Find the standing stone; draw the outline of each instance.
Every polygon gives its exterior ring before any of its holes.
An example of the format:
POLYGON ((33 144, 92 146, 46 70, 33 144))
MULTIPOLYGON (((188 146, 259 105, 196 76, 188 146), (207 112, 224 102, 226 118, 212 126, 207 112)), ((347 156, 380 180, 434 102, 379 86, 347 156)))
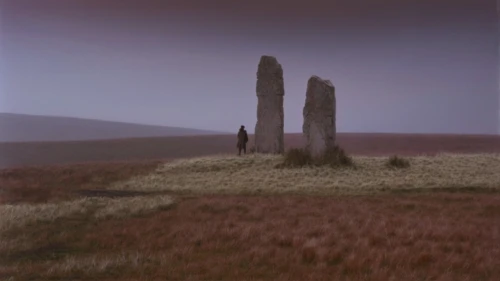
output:
POLYGON ((256 92, 258 100, 257 113, 257 121, 255 129, 255 152, 259 153, 280 154, 284 153, 284 112, 283 108, 284 90, 283 71, 281 66, 275 57, 269 56, 262 56, 259 62, 257 74, 256 92))
POLYGON ((314 156, 320 155, 325 149, 334 147, 336 134, 336 106, 335 89, 330 80, 324 80, 317 76, 313 76, 308 80, 305 105, 303 109, 303 134, 306 140, 306 149, 314 156))

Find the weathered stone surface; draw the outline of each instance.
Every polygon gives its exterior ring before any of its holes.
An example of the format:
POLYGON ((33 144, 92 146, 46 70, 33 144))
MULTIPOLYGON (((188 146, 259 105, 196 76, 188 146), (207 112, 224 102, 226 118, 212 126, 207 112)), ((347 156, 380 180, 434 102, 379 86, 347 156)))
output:
POLYGON ((306 140, 306 149, 308 149, 312 155, 316 156, 321 154, 326 148, 331 148, 335 145, 336 131, 336 106, 335 89, 330 80, 324 80, 317 76, 312 76, 308 81, 306 93, 306 98, 305 105, 303 109, 303 134, 306 140))
POLYGON ((284 153, 284 112, 283 108, 284 90, 283 71, 281 66, 275 57, 269 56, 262 56, 258 65, 256 91, 258 100, 257 113, 257 121, 255 129, 255 152, 260 153, 279 154, 284 153))

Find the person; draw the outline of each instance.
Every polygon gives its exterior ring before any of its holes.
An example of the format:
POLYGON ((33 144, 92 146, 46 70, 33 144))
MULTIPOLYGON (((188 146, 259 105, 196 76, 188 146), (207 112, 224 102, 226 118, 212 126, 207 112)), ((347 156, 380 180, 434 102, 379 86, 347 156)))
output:
POLYGON ((237 136, 238 141, 237 144, 238 151, 238 155, 242 155, 241 154, 242 149, 245 155, 246 153, 246 145, 248 141, 248 136, 244 126, 242 125, 239 130, 237 136))

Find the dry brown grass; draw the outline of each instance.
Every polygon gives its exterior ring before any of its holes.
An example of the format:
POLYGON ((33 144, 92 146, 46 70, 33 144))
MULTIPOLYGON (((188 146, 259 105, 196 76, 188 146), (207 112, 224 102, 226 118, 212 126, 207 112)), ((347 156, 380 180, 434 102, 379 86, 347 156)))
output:
POLYGON ((308 167, 297 169, 278 169, 274 167, 282 162, 282 156, 250 155, 245 157, 229 156, 207 157, 173 161, 162 165, 154 173, 133 178, 127 181, 116 183, 109 188, 123 190, 168 191, 204 194, 302 194, 306 195, 349 194, 364 194, 383 191, 398 191, 412 189, 475 188, 500 189, 500 154, 453 155, 449 154, 442 154, 436 157, 424 156, 408 158, 411 165, 408 169, 391 169, 386 166, 387 157, 354 157, 355 168, 308 167))
POLYGON ((8 185, 0 206, 0 279, 13 280, 357 280, 454 280, 500 280, 500 274, 500 155, 492 154, 423 156, 407 158, 411 164, 407 169, 392 169, 386 166, 388 157, 353 157, 356 167, 311 167, 295 169, 275 169, 276 164, 282 162, 282 157, 255 154, 243 157, 217 156, 181 160, 160 164, 108 164, 100 166, 83 165, 9 170, 0 174, 0 182, 8 185), (161 194, 126 198, 76 198, 74 190, 98 189, 140 191, 170 191, 168 195, 161 194), (434 191, 433 193, 387 193, 384 191, 420 191, 434 191), (243 194, 258 194, 275 196, 240 196, 243 194), (355 195, 359 196, 305 196, 310 195, 355 195), (456 193, 441 192, 451 187, 456 193), (471 188, 476 188, 475 193, 466 193, 471 188), (491 192, 486 194, 481 191, 489 188, 491 192))
POLYGON ((104 189, 113 182, 122 181, 135 176, 143 174, 147 174, 156 169, 163 162, 157 161, 140 161, 136 162, 116 162, 63 165, 42 167, 31 167, 0 170, 0 203, 12 203, 21 202, 42 203, 64 201, 77 199, 79 197, 76 191, 85 190, 104 189))
POLYGON ((498 280, 500 276, 500 245, 498 241, 500 230, 500 194, 456 194, 436 193, 431 195, 381 195, 348 197, 248 196, 209 196, 183 199, 173 208, 145 216, 118 220, 102 220, 96 223, 87 221, 60 220, 51 225, 37 225, 27 228, 18 242, 35 240, 36 244, 22 251, 11 249, 1 261, 0 274, 6 277, 13 276, 18 280, 281 280, 458 280, 498 280))
POLYGON ((102 274, 114 269, 126 267, 133 269, 140 269, 146 262, 153 260, 157 260, 160 266, 166 266, 166 259, 162 259, 161 254, 153 256, 149 256, 136 252, 131 253, 123 252, 122 253, 112 254, 106 254, 86 256, 81 257, 75 256, 71 256, 64 259, 59 262, 52 265, 47 269, 47 274, 50 275, 63 274, 61 275, 70 274, 76 272, 80 272, 94 274, 102 274))

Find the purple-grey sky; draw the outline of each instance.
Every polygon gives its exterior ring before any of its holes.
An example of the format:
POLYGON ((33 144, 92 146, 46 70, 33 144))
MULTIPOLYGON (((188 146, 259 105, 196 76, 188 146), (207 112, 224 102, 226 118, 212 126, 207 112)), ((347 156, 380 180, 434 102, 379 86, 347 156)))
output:
POLYGON ((256 71, 260 55, 275 55, 284 68, 285 94, 285 132, 300 132, 307 79, 314 74, 331 80, 336 87, 337 103, 337 130, 345 132, 483 133, 497 133, 500 128, 498 53, 499 43, 496 0, 306 0, 299 1, 277 0, 233 1, 227 0, 135 0, 0 0, 0 112, 7 112, 70 116, 161 125, 179 126, 232 132, 244 123, 252 133, 256 122, 256 71))

